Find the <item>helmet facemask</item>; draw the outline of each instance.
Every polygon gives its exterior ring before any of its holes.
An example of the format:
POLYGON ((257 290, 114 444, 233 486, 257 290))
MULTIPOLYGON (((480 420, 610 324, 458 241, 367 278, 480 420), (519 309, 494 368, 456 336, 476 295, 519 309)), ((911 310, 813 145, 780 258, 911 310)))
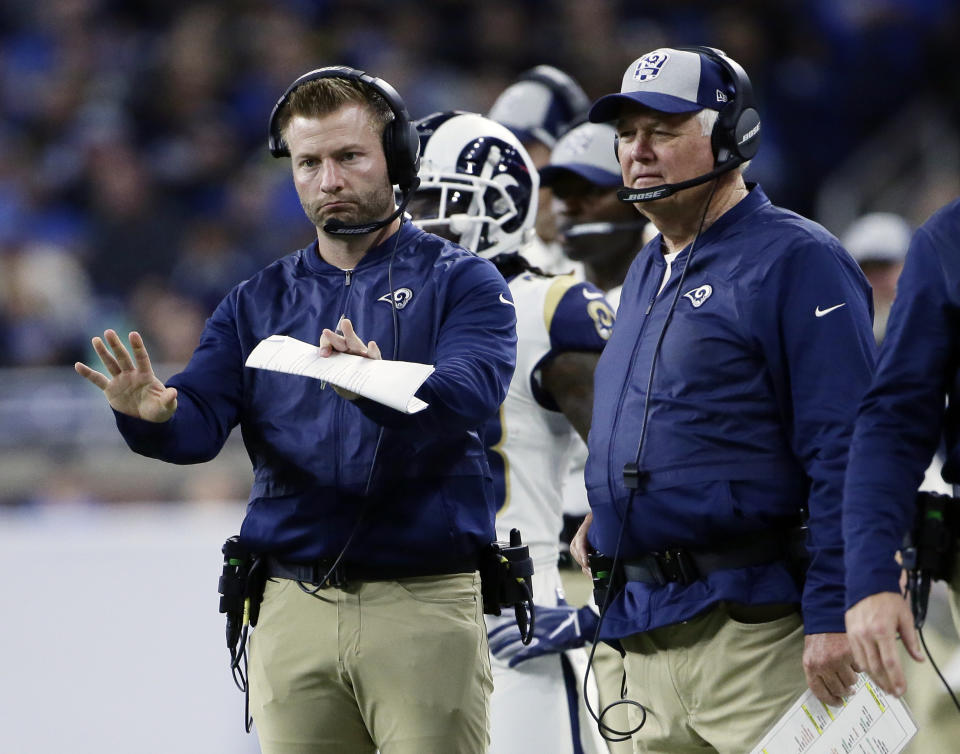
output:
POLYGON ((528 155, 513 135, 502 126, 476 114, 455 114, 431 116, 418 123, 423 151, 419 176, 421 183, 411 203, 411 210, 417 226, 455 241, 465 248, 486 257, 518 251, 532 236, 535 216, 538 179, 528 155))

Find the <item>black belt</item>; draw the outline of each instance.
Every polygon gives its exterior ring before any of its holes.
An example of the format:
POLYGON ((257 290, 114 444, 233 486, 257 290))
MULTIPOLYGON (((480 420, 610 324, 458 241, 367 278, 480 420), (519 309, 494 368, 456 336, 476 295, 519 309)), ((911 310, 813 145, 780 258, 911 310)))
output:
POLYGON ((382 581, 425 576, 437 576, 458 573, 470 573, 477 570, 476 561, 466 561, 444 564, 432 564, 417 566, 377 566, 369 567, 352 563, 345 564, 341 562, 334 567, 334 561, 323 559, 307 563, 298 563, 282 560, 269 555, 266 560, 266 577, 271 578, 283 578, 321 586, 341 588, 350 582, 363 581, 382 581))
POLYGON ((749 540, 741 540, 718 549, 695 550, 683 548, 670 548, 660 552, 650 552, 635 560, 623 562, 623 575, 627 581, 641 582, 660 586, 673 582, 685 585, 702 578, 715 571, 737 569, 783 561, 793 566, 801 564, 806 558, 804 543, 806 528, 801 527, 787 532, 779 533, 761 532, 749 540))

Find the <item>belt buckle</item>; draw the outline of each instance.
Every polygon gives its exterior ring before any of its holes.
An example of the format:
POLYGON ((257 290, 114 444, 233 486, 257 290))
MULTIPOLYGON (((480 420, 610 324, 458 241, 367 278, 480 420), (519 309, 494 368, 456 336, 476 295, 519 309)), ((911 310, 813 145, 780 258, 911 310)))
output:
POLYGON ((331 569, 329 562, 321 561, 314 562, 313 569, 313 577, 310 581, 323 589, 332 587, 338 589, 345 587, 347 582, 344 568, 342 564, 338 563, 331 569))
POLYGON ((664 567, 665 563, 662 553, 656 552, 647 552, 641 559, 639 563, 649 571, 655 583, 659 586, 664 586, 671 580, 664 567))
POLYGON ((674 581, 683 585, 687 585, 699 579, 698 570, 689 552, 680 548, 668 548, 661 555, 661 568, 664 578, 668 581, 674 581))

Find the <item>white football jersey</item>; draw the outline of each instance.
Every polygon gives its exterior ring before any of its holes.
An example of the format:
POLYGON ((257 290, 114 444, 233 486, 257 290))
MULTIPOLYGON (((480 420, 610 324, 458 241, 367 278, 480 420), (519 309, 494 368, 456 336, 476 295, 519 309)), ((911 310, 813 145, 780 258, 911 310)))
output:
POLYGON ((542 277, 524 272, 509 281, 517 311, 517 366, 506 398, 498 414, 485 426, 485 440, 498 501, 497 538, 508 542, 510 529, 519 528, 524 543, 529 545, 537 569, 556 566, 559 533, 562 526, 562 489, 576 432, 541 385, 541 365, 554 355, 566 351, 601 351, 609 337, 613 323, 613 313, 600 290, 591 284, 577 281, 574 276, 542 277))
POLYGON ((532 265, 547 273, 560 275, 564 274, 574 274, 578 280, 584 280, 583 264, 571 260, 565 256, 559 243, 555 242, 548 243, 536 236, 523 248, 522 255, 532 265))
MULTIPOLYGON (((590 510, 586 489, 584 475, 585 464, 588 453, 586 444, 579 436, 575 436, 571 444, 569 472, 563 484, 563 512, 568 515, 575 516, 585 516, 590 510)), ((605 298, 615 314, 618 309, 622 291, 622 284, 605 291, 605 298)))

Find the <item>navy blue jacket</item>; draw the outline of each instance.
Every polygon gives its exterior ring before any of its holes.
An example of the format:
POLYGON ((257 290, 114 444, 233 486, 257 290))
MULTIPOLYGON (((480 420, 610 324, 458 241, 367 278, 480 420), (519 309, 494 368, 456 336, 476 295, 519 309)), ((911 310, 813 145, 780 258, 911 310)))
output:
POLYGON ((941 474, 948 483, 960 484, 960 293, 960 199, 937 211, 914 235, 898 285, 879 359, 876 376, 861 406, 852 443, 844 497, 844 535, 847 546, 847 606, 852 606, 868 595, 884 591, 899 592, 900 567, 893 558, 912 523, 915 509, 915 496, 943 432, 948 454, 941 474), (949 408, 945 409, 945 397, 949 395, 949 408))
POLYGON ((515 311, 507 285, 493 264, 406 222, 397 234, 370 250, 350 273, 322 261, 315 243, 268 266, 227 295, 207 323, 199 345, 185 370, 167 382, 179 392, 178 407, 171 421, 159 425, 117 414, 117 423, 130 447, 141 454, 181 464, 210 460, 219 452, 232 428, 239 423, 256 476, 240 536, 249 547, 299 562, 339 555, 368 497, 363 521, 343 561, 370 569, 417 570, 434 563, 438 573, 470 558, 495 539, 493 485, 478 430, 504 400, 516 361, 515 311), (417 393, 430 407, 409 417, 368 400, 347 401, 312 378, 244 367, 245 360, 261 339, 277 333, 316 343, 324 327, 335 328, 342 314, 350 319, 363 341, 375 340, 385 358, 393 358, 396 339, 390 301, 391 279, 398 303, 399 360, 434 364, 437 368, 417 393))
MULTIPOLYGON (((659 235, 640 251, 627 276, 613 334, 598 363, 586 479, 594 519, 589 538, 596 549, 613 556, 624 526, 620 554, 625 560, 670 547, 709 549, 732 539, 796 526, 804 509, 809 511, 811 561, 801 602, 807 633, 843 631, 843 569, 840 511, 844 467, 856 409, 870 379, 874 350, 870 288, 859 268, 835 238, 814 222, 772 205, 758 186, 700 235, 656 358, 655 351, 691 248, 680 252, 668 285, 657 295, 665 267, 659 235), (646 410, 646 427, 639 461, 649 480, 632 500, 623 478, 623 465, 636 460, 646 410), (652 370, 653 378, 649 406, 646 399, 652 370)), ((633 581, 608 611, 603 627, 612 639, 684 620, 722 599, 751 604, 801 601, 801 594, 784 563, 716 572, 687 586, 672 583, 660 588, 633 581)))

